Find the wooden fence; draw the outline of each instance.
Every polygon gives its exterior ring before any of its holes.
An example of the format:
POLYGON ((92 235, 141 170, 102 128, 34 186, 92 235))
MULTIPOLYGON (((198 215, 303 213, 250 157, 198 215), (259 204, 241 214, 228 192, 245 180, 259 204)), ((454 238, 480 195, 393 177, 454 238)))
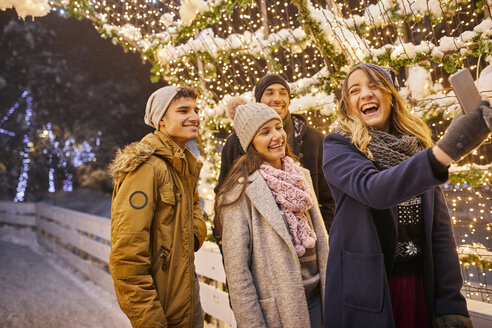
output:
MULTIPOLYGON (((110 219, 40 203, 13 203, 0 201, 0 224, 29 227, 37 232, 38 243, 67 262, 71 266, 83 274, 89 279, 100 286, 105 290, 114 295, 113 283, 109 272, 110 232, 110 219)), ((221 254, 215 244, 207 242, 196 254, 195 259, 196 270, 200 278, 201 303, 204 310, 219 327, 235 327, 236 325, 232 311, 229 305, 228 294, 222 291, 222 287, 225 282, 225 273, 223 267, 221 254)), ((492 327, 492 304, 467 299, 468 306, 475 328, 481 328, 492 327)))
MULTIPOLYGON (((101 217, 40 203, 20 203, 0 202, 0 224, 29 227, 37 232, 37 240, 40 245, 62 259, 72 267, 111 294, 115 295, 113 282, 109 272, 110 232, 110 222, 108 218, 101 217)), ((196 253, 195 258, 196 271, 200 278, 200 293, 202 306, 204 310, 219 327, 236 326, 232 310, 229 305, 228 294, 221 290, 225 282, 225 274, 222 263, 222 257, 215 243, 205 242, 204 246, 196 253)))

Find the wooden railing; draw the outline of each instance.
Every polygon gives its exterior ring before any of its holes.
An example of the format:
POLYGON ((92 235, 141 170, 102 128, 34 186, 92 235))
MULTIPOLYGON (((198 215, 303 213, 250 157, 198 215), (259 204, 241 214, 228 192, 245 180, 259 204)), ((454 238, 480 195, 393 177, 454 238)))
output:
MULTIPOLYGON (((114 295, 114 289, 108 266, 110 247, 110 219, 40 203, 13 203, 0 201, 0 224, 27 227, 37 231, 38 243, 61 258, 92 281, 100 286, 105 290, 114 295)), ((221 254, 215 244, 207 242, 196 254, 195 259, 196 270, 200 278, 201 303, 204 310, 221 327, 236 326, 233 313, 230 307, 227 293, 222 291, 225 280, 225 273, 223 267, 221 254)), ((468 306, 475 328, 492 327, 492 304, 467 299, 468 306)))
MULTIPOLYGON (((37 231, 37 239, 39 244, 62 259, 72 267, 111 294, 115 295, 113 282, 109 272, 110 234, 110 219, 44 204, 0 202, 0 224, 30 227, 37 231)), ((229 305, 228 294, 221 290, 225 282, 225 274, 222 263, 222 257, 215 243, 205 242, 204 246, 195 254, 196 271, 200 278, 200 293, 202 306, 205 312, 221 327, 231 326, 235 327, 234 315, 229 305)))

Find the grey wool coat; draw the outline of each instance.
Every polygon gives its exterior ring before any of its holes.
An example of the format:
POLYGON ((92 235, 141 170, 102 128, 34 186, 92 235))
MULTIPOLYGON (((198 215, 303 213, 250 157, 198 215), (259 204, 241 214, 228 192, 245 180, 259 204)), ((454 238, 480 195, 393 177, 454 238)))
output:
MULTIPOLYGON (((300 263, 292 242, 283 214, 277 204, 271 191, 258 170, 249 176, 245 192, 237 202, 222 209, 223 224, 222 237, 225 270, 227 278, 231 303, 238 327, 270 327, 289 328, 310 327, 310 318, 300 268, 300 263)), ((317 238, 316 244, 321 286, 322 304, 324 304, 326 266, 328 254, 328 235, 318 206, 314 205, 309 211, 317 238)), ((302 168, 311 197, 316 201, 309 171, 302 168)), ((228 196, 236 199, 243 186, 240 181, 228 196)))

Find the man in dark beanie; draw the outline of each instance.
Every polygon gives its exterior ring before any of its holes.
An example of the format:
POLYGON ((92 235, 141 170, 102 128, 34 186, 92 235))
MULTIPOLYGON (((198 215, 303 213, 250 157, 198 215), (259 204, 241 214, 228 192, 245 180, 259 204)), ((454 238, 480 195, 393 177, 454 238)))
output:
MULTIPOLYGON (((290 89, 288 83, 281 76, 268 74, 260 79, 254 89, 254 93, 256 102, 263 103, 274 109, 279 115, 283 121, 284 129, 287 135, 287 142, 291 150, 299 159, 303 166, 309 170, 320 208, 327 231, 329 231, 334 215, 334 202, 329 188, 324 178, 322 170, 323 146, 323 141, 324 137, 322 133, 308 126, 306 119, 302 116, 297 114, 291 114, 289 111, 290 99, 290 89)), ((232 133, 228 138, 222 151, 221 160, 221 168, 218 183, 214 191, 217 193, 231 168, 235 160, 245 153, 242 148, 236 134, 232 133)))

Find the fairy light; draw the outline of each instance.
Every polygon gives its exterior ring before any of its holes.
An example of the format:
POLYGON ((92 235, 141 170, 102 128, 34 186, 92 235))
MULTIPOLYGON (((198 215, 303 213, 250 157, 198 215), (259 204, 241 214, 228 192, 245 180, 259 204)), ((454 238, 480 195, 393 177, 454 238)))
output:
POLYGON ((51 167, 49 170, 48 176, 49 180, 49 186, 48 190, 50 193, 54 193, 56 191, 54 179, 54 168, 51 167))
MULTIPOLYGON (((29 156, 31 147, 31 141, 30 137, 28 133, 25 133, 23 139, 23 149, 24 150, 20 151, 22 166, 21 164, 21 169, 16 190, 16 194, 13 200, 15 202, 20 202, 24 201, 29 175, 28 176, 30 165, 30 160, 29 156)), ((32 109, 32 98, 30 95, 29 91, 25 90, 21 97, 25 99, 26 104, 26 108, 24 118, 24 123, 27 127, 31 125, 32 109)))
MULTIPOLYGON (((55 157, 58 163, 57 168, 63 170, 63 172, 65 177, 63 181, 62 190, 69 192, 73 190, 73 173, 70 172, 69 168, 69 164, 75 168, 79 167, 83 164, 95 161, 96 157, 93 151, 93 146, 88 141, 84 141, 78 144, 72 137, 69 137, 63 141, 54 134, 52 128, 52 123, 48 122, 44 130, 38 135, 42 138, 46 138, 49 143, 45 146, 45 150, 48 155, 49 163, 53 163, 55 157)), ((51 167, 49 170, 49 192, 56 192, 55 179, 55 168, 51 167)), ((94 142, 96 146, 100 146, 100 138, 103 133, 99 130, 94 142)))
MULTIPOLYGON (((213 24, 202 21, 199 30, 182 23, 184 9, 178 0, 164 2, 152 1, 103 1, 89 0, 93 10, 107 23, 120 27, 130 24, 145 39, 152 41, 152 46, 146 52, 137 46, 125 44, 130 38, 121 34, 115 39, 129 49, 135 49, 158 68, 154 75, 175 85, 184 83, 195 86, 212 95, 212 100, 203 95, 203 110, 214 114, 224 96, 249 93, 260 77, 268 72, 280 74, 293 83, 312 78, 312 83, 295 91, 294 97, 305 106, 299 109, 306 117, 309 125, 325 133, 333 131, 336 113, 330 104, 336 102, 329 90, 322 99, 311 101, 307 97, 319 95, 321 91, 336 88, 343 74, 332 79, 330 72, 337 68, 336 56, 328 55, 315 38, 319 37, 334 47, 334 53, 348 59, 354 57, 347 49, 357 48, 349 39, 338 36, 329 30, 330 21, 318 21, 321 35, 300 41, 284 39, 279 44, 267 43, 268 37, 262 38, 255 34, 260 31, 270 37, 286 28, 292 31, 317 21, 325 9, 322 4, 307 1, 313 22, 300 17, 294 2, 277 1, 269 4, 263 16, 258 2, 254 1, 243 7, 236 5, 231 13, 225 10, 233 1, 214 1, 215 6, 221 9, 213 24), (164 64, 157 59, 156 51, 169 43, 174 49, 190 42, 205 44, 198 52, 192 48, 164 64), (219 44, 201 39, 196 36, 206 28, 210 28, 223 44, 219 44), (232 47, 228 36, 239 34, 239 47, 232 47), (188 35, 178 41, 171 39, 186 30, 188 35), (201 58, 204 69, 200 72, 196 58, 201 58), (166 32, 173 34, 167 40, 159 35, 166 32), (167 13, 171 19, 160 19, 167 13), (322 67, 328 72, 322 74, 322 67)), ((488 50, 477 54, 472 40, 481 39, 483 48, 491 39, 478 33, 466 42, 463 38, 487 17, 476 2, 459 1, 449 5, 443 2, 437 9, 424 5, 426 1, 413 1, 404 8, 398 6, 403 2, 393 1, 386 7, 364 0, 352 2, 336 1, 331 2, 339 12, 336 17, 342 27, 363 38, 365 53, 363 59, 385 64, 389 63, 395 67, 407 67, 416 63, 424 65, 430 74, 429 82, 432 86, 432 92, 421 100, 410 94, 408 98, 415 114, 428 121, 436 139, 442 136, 451 119, 459 110, 451 99, 447 82, 448 72, 462 66, 474 71, 484 71, 488 50), (432 47, 418 47, 415 40, 427 41, 432 47), (451 45, 461 43, 464 47, 453 50, 451 45), (447 43, 446 36, 455 38, 447 43)), ((479 168, 490 163, 489 143, 463 160, 452 175, 457 180, 444 186, 455 226, 463 225, 468 237, 463 234, 457 238, 470 242, 470 237, 485 232, 486 249, 491 249, 490 232, 490 203, 491 167, 479 168), (464 208, 471 208, 472 217, 455 214, 464 208), (466 199, 465 194, 473 194, 472 199, 466 199)), ((212 161, 212 168, 207 172, 214 178, 220 165, 218 149, 224 144, 224 138, 231 130, 231 124, 221 113, 204 116, 201 134, 204 138, 207 157, 212 161)), ((74 8, 79 12, 87 11, 86 2, 73 1, 74 8)), ((407 71, 400 69, 401 85, 408 81, 407 71)), ((208 196, 211 188, 203 187, 208 196)), ((343 69, 353 64, 349 61, 343 69)), ((199 21, 200 14, 194 16, 199 21)))
MULTIPOLYGON (((73 167, 77 167, 85 163, 95 161, 96 157, 91 144, 87 141, 77 144, 73 138, 69 137, 65 140, 63 148, 52 131, 52 125, 49 121, 43 130, 36 132, 39 138, 49 140, 48 144, 43 147, 43 153, 48 155, 50 165, 56 157, 58 160, 58 168, 62 168, 65 174, 65 178, 63 182, 63 190, 68 191, 73 191, 73 173, 69 172, 68 167, 69 162, 73 167)), ((30 154, 34 149, 35 146, 32 141, 32 136, 31 119, 33 115, 32 106, 33 99, 29 91, 24 91, 19 100, 11 107, 0 121, 0 124, 5 124, 13 113, 21 107, 21 102, 25 101, 26 105, 23 123, 24 127, 27 131, 22 138, 23 148, 19 151, 21 164, 14 202, 20 202, 24 201, 28 184, 31 163, 30 154)), ((55 179, 55 167, 50 167, 48 174, 48 192, 56 192, 55 179)), ((102 131, 99 131, 97 136, 93 142, 99 147, 102 131)))

